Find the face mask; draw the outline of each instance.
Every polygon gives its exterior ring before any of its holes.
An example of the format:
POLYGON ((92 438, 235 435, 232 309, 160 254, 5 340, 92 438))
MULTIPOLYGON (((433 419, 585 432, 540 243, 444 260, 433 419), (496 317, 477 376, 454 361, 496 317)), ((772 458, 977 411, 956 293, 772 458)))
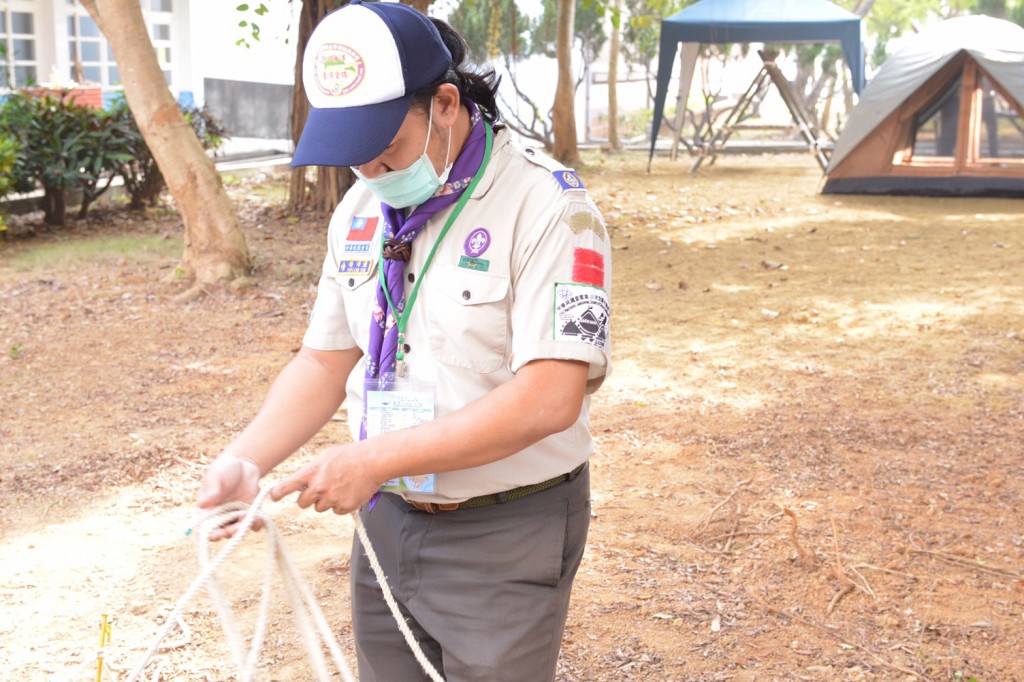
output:
POLYGON ((388 172, 372 179, 364 176, 356 169, 352 168, 354 174, 369 187, 381 202, 395 208, 405 208, 419 205, 431 197, 447 179, 452 166, 448 164, 450 153, 451 133, 449 129, 448 149, 446 153, 445 168, 441 176, 436 173, 434 166, 427 153, 432 127, 433 104, 431 100, 428 124, 428 134, 423 154, 407 168, 388 172))

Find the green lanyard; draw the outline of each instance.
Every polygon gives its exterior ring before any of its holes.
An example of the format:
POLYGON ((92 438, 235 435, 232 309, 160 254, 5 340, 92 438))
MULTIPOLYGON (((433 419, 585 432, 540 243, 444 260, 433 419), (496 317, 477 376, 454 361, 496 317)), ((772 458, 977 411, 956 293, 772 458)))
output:
MULTIPOLYGON (((405 332, 410 313, 417 298, 420 286, 427 271, 440 244, 465 206, 482 177, 489 162, 493 136, 490 125, 484 122, 485 134, 485 148, 481 165, 470 184, 463 193, 434 243, 414 284, 412 291, 408 297, 403 311, 399 314, 394 303, 391 299, 382 265, 378 267, 378 279, 389 306, 394 313, 398 332, 396 358, 396 372, 400 377, 405 375, 404 350, 405 332)), ((383 260, 383 241, 382 239, 380 260, 383 260)))

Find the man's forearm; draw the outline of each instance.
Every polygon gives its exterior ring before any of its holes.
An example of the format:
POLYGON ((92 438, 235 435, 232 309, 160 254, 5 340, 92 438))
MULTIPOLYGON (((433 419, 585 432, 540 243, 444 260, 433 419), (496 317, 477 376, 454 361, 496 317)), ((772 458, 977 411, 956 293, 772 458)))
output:
POLYGON ((480 399, 436 420, 411 428, 384 434, 366 443, 369 451, 367 463, 381 482, 398 476, 442 472, 484 465, 514 454, 548 436, 569 428, 579 416, 585 393, 588 365, 580 362, 550 360, 531 363, 521 369, 514 380, 495 389, 480 399))
POLYGON ((308 441, 331 419, 345 398, 345 386, 348 376, 361 354, 357 349, 330 352, 314 351, 304 347, 292 361, 284 367, 274 382, 259 412, 242 433, 224 449, 224 454, 248 459, 258 466, 263 476, 308 441))

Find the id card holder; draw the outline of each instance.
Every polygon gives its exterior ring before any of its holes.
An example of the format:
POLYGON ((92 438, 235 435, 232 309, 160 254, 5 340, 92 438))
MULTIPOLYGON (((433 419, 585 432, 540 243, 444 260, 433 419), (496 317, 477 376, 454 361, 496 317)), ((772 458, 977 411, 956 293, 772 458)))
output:
MULTIPOLYGON (((366 434, 368 438, 385 433, 415 426, 433 420, 436 415, 436 384, 399 377, 393 374, 386 374, 380 378, 367 381, 365 395, 366 434)), ((431 494, 435 492, 435 474, 403 476, 387 481, 379 489, 387 492, 431 494)))

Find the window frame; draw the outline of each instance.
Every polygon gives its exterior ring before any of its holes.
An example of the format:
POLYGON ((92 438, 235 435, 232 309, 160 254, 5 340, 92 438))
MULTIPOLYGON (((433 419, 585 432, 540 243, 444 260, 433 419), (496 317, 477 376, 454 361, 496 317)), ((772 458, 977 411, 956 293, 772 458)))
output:
MULTIPOLYGON (((83 63, 81 57, 81 49, 83 42, 94 42, 93 37, 83 38, 80 31, 80 22, 83 17, 88 18, 88 14, 77 0, 66 0, 66 15, 68 20, 74 22, 75 33, 68 33, 68 66, 69 74, 74 81, 76 61, 83 66, 96 66, 100 68, 101 79, 99 83, 104 90, 118 90, 122 88, 119 70, 117 81, 111 81, 111 70, 118 70, 118 66, 110 50, 109 43, 101 31, 98 39, 100 46, 100 60, 83 63)), ((170 11, 152 9, 153 0, 139 0, 140 6, 147 29, 147 33, 154 50, 168 86, 173 88, 175 67, 173 46, 174 30, 174 8, 175 0, 170 0, 170 11), (155 28, 159 25, 167 25, 169 32, 168 38, 155 38, 155 28)))
POLYGON ((31 0, 7 0, 0 8, 0 12, 3 16, 4 24, 3 31, 0 35, 0 40, 6 50, 5 77, 4 88, 15 88, 28 86, 29 82, 21 82, 16 78, 19 68, 31 68, 34 74, 33 78, 37 83, 39 79, 39 51, 38 18, 35 3, 31 0), (32 21, 32 33, 15 33, 12 18, 12 14, 26 14, 30 16, 32 21), (32 59, 19 59, 14 49, 14 41, 27 40, 32 42, 34 54, 32 59))

